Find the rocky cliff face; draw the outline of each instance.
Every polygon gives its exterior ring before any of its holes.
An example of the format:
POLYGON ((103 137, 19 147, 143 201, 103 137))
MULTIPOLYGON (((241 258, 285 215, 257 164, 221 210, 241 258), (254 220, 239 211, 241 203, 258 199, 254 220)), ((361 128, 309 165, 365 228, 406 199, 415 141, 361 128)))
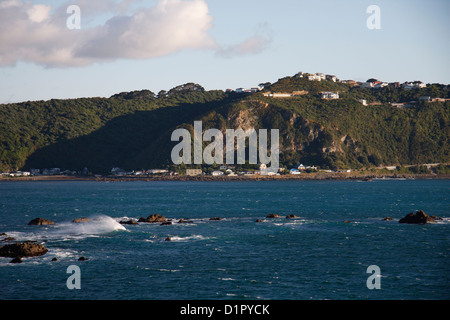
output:
POLYGON ((231 106, 222 113, 209 114, 202 119, 204 125, 203 130, 210 128, 216 128, 217 123, 221 123, 220 129, 224 135, 226 129, 241 129, 245 131, 251 129, 258 131, 260 129, 278 129, 280 137, 280 155, 284 158, 292 158, 292 162, 300 162, 306 154, 308 163, 312 165, 331 154, 343 154, 348 151, 358 152, 358 142, 348 134, 343 135, 337 130, 332 130, 324 126, 318 122, 304 117, 298 113, 271 105, 262 101, 254 100, 242 101, 237 105, 231 106), (218 121, 219 117, 222 121, 218 121))

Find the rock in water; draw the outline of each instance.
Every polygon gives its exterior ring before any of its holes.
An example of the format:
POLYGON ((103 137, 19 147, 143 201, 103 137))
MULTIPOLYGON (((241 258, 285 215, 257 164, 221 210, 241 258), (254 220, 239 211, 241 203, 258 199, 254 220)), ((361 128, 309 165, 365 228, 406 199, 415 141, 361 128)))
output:
POLYGON ((278 218, 281 216, 277 214, 269 214, 265 217, 268 218, 278 218))
POLYGON ((9 262, 11 263, 22 263, 23 262, 21 258, 19 257, 18 257, 14 258, 14 259, 9 262))
POLYGON ((28 257, 39 256, 43 255, 49 251, 41 244, 30 242, 18 242, 14 244, 10 244, 0 247, 0 256, 5 257, 28 257))
POLYGON ((159 214, 153 214, 145 218, 141 217, 138 221, 139 222, 156 223, 162 223, 167 221, 163 214, 161 217, 159 214))
POLYGON ((421 224, 432 223, 436 222, 434 218, 430 216, 428 216, 424 211, 420 210, 415 213, 411 213, 407 215, 403 218, 399 220, 399 223, 417 224, 421 224))
POLYGON ((39 218, 39 217, 32 220, 27 224, 30 225, 53 225, 56 224, 52 221, 47 219, 39 218))
POLYGON ((127 221, 121 221, 118 223, 122 224, 135 225, 139 224, 135 221, 136 220, 131 219, 127 221))

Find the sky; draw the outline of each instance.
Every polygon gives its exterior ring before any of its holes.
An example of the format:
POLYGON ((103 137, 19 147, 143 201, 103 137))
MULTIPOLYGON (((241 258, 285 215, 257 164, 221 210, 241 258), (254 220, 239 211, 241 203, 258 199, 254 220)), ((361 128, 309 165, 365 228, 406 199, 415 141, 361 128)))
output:
POLYGON ((119 92, 148 89, 156 93, 189 82, 195 82, 209 90, 256 86, 263 82, 274 82, 281 78, 302 72, 333 74, 339 78, 364 81, 372 77, 385 82, 418 80, 428 83, 450 83, 450 24, 448 20, 450 1, 444 0, 247 0, 0 0, 0 103, 87 97, 108 97, 119 92), (379 11, 367 10, 372 5, 376 5, 379 11), (79 12, 70 10, 75 5, 79 12), (377 28, 369 27, 378 23, 377 28))

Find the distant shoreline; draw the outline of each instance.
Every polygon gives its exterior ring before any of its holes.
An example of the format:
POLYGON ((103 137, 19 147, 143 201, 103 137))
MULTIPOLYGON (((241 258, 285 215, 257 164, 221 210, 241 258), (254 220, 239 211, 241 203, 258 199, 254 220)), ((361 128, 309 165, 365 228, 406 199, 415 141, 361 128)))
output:
POLYGON ((443 174, 439 175, 433 174, 368 174, 346 173, 306 173, 298 175, 290 175, 268 176, 259 175, 239 176, 187 176, 183 175, 171 176, 160 175, 152 176, 122 176, 118 177, 114 176, 97 177, 89 176, 63 176, 59 175, 47 176, 7 177, 0 177, 0 182, 35 181, 86 181, 109 182, 142 181, 206 181, 273 181, 316 180, 357 180, 370 181, 373 179, 450 179, 450 174, 443 174))

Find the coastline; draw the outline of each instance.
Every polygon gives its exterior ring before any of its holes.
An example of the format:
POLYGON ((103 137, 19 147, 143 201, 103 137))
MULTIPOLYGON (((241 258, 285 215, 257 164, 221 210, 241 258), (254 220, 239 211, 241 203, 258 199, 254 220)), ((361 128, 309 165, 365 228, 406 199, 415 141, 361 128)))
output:
POLYGON ((269 181, 279 180, 283 181, 292 180, 355 180, 370 181, 373 179, 450 179, 450 174, 443 174, 439 175, 435 174, 380 174, 336 173, 306 173, 298 175, 290 175, 268 176, 259 175, 239 176, 192 176, 180 175, 174 176, 158 175, 141 177, 143 176, 107 176, 103 177, 85 176, 66 176, 62 175, 44 176, 10 177, 0 177, 0 182, 9 182, 26 181, 30 182, 37 181, 88 181, 107 182, 142 181, 203 181, 207 182, 212 181, 269 181))

